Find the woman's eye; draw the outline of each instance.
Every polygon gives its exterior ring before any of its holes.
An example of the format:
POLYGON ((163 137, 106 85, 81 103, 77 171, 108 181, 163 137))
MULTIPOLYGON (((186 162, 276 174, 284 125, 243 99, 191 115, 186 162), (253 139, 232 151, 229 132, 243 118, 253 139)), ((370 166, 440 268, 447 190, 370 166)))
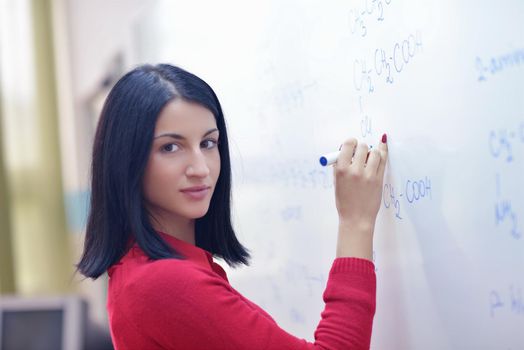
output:
POLYGON ((178 148, 178 146, 177 145, 172 143, 173 144, 168 144, 162 147, 162 150, 166 152, 173 152, 177 150, 178 148))
POLYGON ((207 149, 211 149, 215 147, 218 143, 217 141, 210 139, 203 141, 202 144, 207 149))

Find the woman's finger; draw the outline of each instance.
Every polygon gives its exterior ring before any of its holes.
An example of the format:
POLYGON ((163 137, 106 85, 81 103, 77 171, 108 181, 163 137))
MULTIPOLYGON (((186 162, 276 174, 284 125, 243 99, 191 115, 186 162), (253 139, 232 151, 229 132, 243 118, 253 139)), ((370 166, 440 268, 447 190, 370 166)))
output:
POLYGON ((381 161, 378 168, 378 174, 382 179, 384 174, 388 156, 387 134, 384 134, 380 143, 378 148, 380 153, 381 161))
POLYGON ((368 159, 366 165, 366 172, 370 175, 376 175, 378 171, 381 161, 381 155, 379 150, 375 148, 369 152, 368 159))
POLYGON ((341 152, 336 163, 336 167, 338 168, 351 165, 352 161, 353 155, 355 152, 355 148, 357 147, 358 141, 354 138, 348 138, 344 143, 341 148, 341 152))
POLYGON ((365 165, 366 159, 368 152, 368 148, 367 144, 363 143, 358 143, 353 160, 352 165, 354 165, 358 167, 363 169, 365 165))

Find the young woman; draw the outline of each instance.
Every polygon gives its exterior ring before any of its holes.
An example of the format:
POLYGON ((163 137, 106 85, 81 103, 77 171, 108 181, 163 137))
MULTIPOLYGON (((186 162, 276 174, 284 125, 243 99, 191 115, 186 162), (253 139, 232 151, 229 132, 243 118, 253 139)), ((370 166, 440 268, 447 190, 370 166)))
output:
POLYGON ((336 204, 339 217, 339 228, 336 252, 324 294, 325 307, 315 333, 315 343, 309 343, 286 332, 263 310, 238 292, 229 284, 226 273, 212 258, 220 257, 231 266, 248 263, 249 253, 236 238, 230 218, 231 175, 227 133, 220 103, 212 88, 198 77, 177 67, 163 64, 139 66, 122 77, 111 91, 105 103, 98 126, 93 148, 91 201, 83 255, 77 266, 82 275, 95 279, 107 271, 109 278, 107 306, 112 340, 117 349, 369 349, 375 306, 376 281, 372 259, 373 230, 380 203, 384 170, 387 158, 386 134, 379 147, 369 153, 366 145, 349 138, 341 147, 341 154, 334 168, 336 204))

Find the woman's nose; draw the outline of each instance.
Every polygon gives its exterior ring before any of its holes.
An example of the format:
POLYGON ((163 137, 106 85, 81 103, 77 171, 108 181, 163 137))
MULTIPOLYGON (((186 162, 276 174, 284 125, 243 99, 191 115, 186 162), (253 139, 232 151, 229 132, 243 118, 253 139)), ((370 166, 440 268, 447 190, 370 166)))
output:
POLYGON ((207 162, 205 155, 199 150, 192 153, 191 158, 186 170, 186 176, 193 176, 204 177, 208 176, 210 171, 207 162))

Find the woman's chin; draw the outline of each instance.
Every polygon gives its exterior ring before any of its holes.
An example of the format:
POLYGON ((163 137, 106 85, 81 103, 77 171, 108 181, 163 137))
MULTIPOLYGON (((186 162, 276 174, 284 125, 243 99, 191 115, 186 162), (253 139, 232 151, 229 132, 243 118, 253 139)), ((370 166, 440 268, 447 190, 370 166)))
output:
POLYGON ((189 213, 188 217, 189 217, 192 219, 198 219, 203 217, 207 214, 208 210, 208 207, 205 207, 207 208, 198 211, 196 210, 190 213, 189 213))

